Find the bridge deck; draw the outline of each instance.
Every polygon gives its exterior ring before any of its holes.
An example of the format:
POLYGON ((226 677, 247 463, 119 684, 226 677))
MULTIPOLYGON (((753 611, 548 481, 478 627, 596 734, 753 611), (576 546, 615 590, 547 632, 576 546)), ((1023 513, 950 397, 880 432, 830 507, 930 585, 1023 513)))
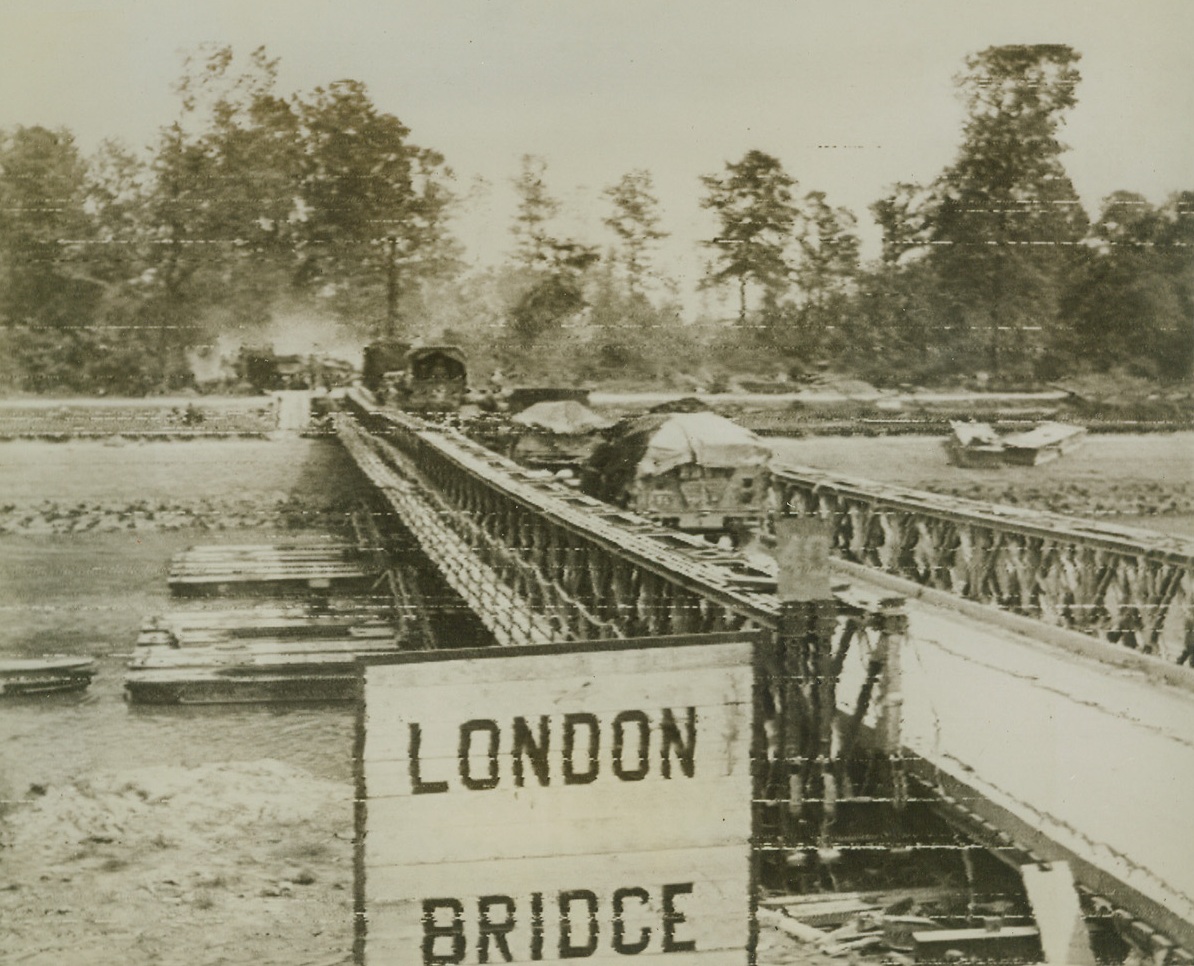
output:
POLYGON ((1000 813, 999 827, 1019 826, 1045 859, 1076 858, 1117 883, 1122 883, 1172 915, 1167 929, 1189 945, 1194 931, 1194 844, 1185 803, 1194 795, 1194 692, 1161 683, 1141 672, 1112 667, 932 603, 907 600, 909 631, 903 658, 903 745, 922 762, 921 775, 950 777, 978 796, 968 803, 980 816, 993 805, 1000 813))

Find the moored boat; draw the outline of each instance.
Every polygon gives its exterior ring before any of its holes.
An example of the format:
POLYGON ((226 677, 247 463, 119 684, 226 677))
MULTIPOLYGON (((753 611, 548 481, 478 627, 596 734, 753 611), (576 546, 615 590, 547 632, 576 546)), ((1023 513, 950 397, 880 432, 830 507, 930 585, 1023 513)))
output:
POLYGON ((1056 459, 1080 445, 1087 434, 1086 428, 1048 421, 1025 433, 1003 437, 1004 461, 1011 465, 1039 465, 1056 459))
POLYGON ((951 435, 945 442, 945 448, 952 464, 964 468, 983 468, 999 466, 1003 464, 1004 444, 995 431, 988 423, 951 421, 951 435))
POLYGON ((955 421, 950 423, 952 432, 944 444, 952 464, 966 468, 989 468, 1003 466, 1036 466, 1056 459, 1080 445, 1088 432, 1084 427, 1046 421, 1026 432, 1000 437, 989 424, 955 421))
POLYGON ((90 684, 94 671, 95 661, 90 658, 52 656, 32 658, 0 658, 0 696, 23 695, 32 695, 82 690, 90 684))

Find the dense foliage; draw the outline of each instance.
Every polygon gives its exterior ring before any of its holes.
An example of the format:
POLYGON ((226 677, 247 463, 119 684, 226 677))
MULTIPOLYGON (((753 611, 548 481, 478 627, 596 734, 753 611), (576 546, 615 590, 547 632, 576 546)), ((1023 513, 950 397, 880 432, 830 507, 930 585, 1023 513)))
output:
POLYGON ((994 47, 969 57, 955 83, 968 112, 956 156, 929 185, 896 184, 870 208, 883 234, 881 258, 862 263, 856 216, 814 188, 805 190, 776 157, 754 148, 700 180, 710 224, 705 299, 724 290, 736 305, 734 320, 708 300, 699 318, 683 318, 675 283, 655 268, 666 223, 648 170, 629 171, 602 193, 608 248, 570 237, 557 227, 563 208, 550 189, 547 161, 527 154, 513 182, 518 198, 510 257, 497 268, 466 271, 447 224, 461 200, 450 190, 452 173, 439 153, 416 144, 400 119, 377 108, 363 84, 347 79, 293 95, 277 91, 277 64, 260 48, 242 60, 227 48, 204 49, 189 59, 177 87, 179 110, 144 157, 111 142, 84 158, 69 131, 28 126, 0 133, 0 389, 137 394, 181 388, 193 382, 195 353, 270 340, 280 321, 301 318, 335 329, 357 344, 379 336, 458 341, 471 352, 476 372, 495 368, 520 381, 603 380, 715 388, 734 376, 765 381, 829 369, 881 383, 1025 385, 1104 372, 1162 382, 1187 380, 1194 362, 1194 191, 1180 192, 1158 207, 1130 191, 1116 191, 1089 217, 1062 164, 1064 116, 1077 103, 1079 54, 1064 45, 994 47))

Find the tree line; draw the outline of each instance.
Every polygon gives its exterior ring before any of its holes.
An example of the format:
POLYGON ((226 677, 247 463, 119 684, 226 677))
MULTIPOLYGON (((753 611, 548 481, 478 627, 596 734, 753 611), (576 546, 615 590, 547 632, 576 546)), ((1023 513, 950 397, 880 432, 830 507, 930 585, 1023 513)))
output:
POLYGON ((493 269, 467 272, 449 222, 461 200, 445 157, 416 143, 400 119, 377 108, 363 84, 348 79, 289 96, 277 91, 278 62, 258 48, 243 63, 226 47, 206 48, 189 58, 177 87, 178 117, 160 130, 147 158, 110 141, 84 159, 69 131, 27 126, 0 133, 0 385, 31 391, 74 390, 138 393, 180 388, 191 379, 185 355, 225 334, 251 343, 270 317, 298 313, 338 322, 360 337, 438 338, 463 343, 483 364, 516 371, 525 379, 673 379, 685 372, 708 379, 733 369, 769 375, 827 367, 882 383, 948 383, 985 374, 989 384, 1024 385, 1088 371, 1121 371, 1157 380, 1188 379, 1194 359, 1194 191, 1179 192, 1159 207, 1126 190, 1111 194, 1093 219, 1084 210, 1062 163, 1061 125, 1077 101, 1079 54, 1063 45, 993 47, 969 57, 955 81, 968 116, 956 156, 930 184, 897 184, 870 209, 883 234, 880 258, 862 262, 856 215, 797 183, 778 158, 756 148, 701 179, 701 204, 717 228, 703 244, 708 264, 700 287, 729 296, 735 316, 686 318, 673 286, 655 264, 667 231, 649 171, 632 170, 602 193, 611 243, 604 248, 558 231, 561 203, 550 193, 546 161, 527 154, 513 182, 518 198, 508 259, 493 269))

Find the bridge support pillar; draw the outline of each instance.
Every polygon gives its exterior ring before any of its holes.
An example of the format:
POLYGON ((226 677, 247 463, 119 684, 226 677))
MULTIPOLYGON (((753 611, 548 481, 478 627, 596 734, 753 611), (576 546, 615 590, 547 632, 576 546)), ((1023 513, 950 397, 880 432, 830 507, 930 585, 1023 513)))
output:
POLYGON ((830 600, 784 602, 781 606, 778 635, 781 674, 783 678, 780 690, 783 712, 780 721, 782 755, 789 798, 785 823, 785 840, 791 844, 799 837, 795 826, 802 816, 806 802, 821 805, 821 839, 825 839, 836 815, 837 788, 834 772, 833 736, 837 706, 836 677, 833 671, 833 637, 837 621, 836 601, 830 600))
POLYGON ((777 521, 777 592, 781 602, 777 632, 781 686, 780 744, 788 798, 783 823, 784 842, 792 846, 799 837, 797 829, 806 801, 820 804, 820 844, 825 844, 836 814, 837 782, 834 772, 833 739, 837 705, 833 642, 837 621, 837 604, 830 589, 828 556, 832 533, 820 519, 787 517, 777 521))

